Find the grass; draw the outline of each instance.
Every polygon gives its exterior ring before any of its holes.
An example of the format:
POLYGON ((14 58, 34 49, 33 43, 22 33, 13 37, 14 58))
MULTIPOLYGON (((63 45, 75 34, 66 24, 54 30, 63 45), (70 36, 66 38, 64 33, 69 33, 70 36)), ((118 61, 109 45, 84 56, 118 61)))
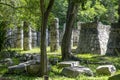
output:
MULTIPOLYGON (((90 62, 93 62, 93 64, 85 63, 83 62, 79 64, 86 67, 89 67, 95 74, 96 70, 95 69, 101 64, 94 64, 94 62, 111 62, 116 66, 117 70, 116 74, 120 74, 120 61, 119 57, 114 57, 102 56, 95 54, 77 54, 76 56, 80 58, 81 59, 86 60, 90 62)), ((57 65, 53 65, 52 67, 52 71, 50 72, 49 73, 49 80, 108 80, 108 77, 110 76, 103 76, 105 75, 101 76, 103 75, 99 76, 95 75, 94 77, 87 77, 82 75, 78 77, 74 78, 69 78, 62 75, 61 74, 61 70, 63 69, 59 69, 57 65)), ((13 80, 43 80, 43 77, 30 76, 29 74, 29 76, 25 74, 18 74, 20 75, 14 74, 15 75, 11 74, 5 74, 7 70, 7 68, 3 66, 4 67, 0 67, 0 76, 7 77, 7 78, 11 78, 13 80)), ((58 51, 54 52, 50 52, 50 48, 48 46, 47 51, 48 57, 50 58, 54 57, 61 58, 61 54, 59 53, 61 53, 60 48, 58 51)), ((19 49, 13 49, 11 50, 15 50, 22 54, 29 53, 40 53, 40 49, 38 48, 33 49, 28 51, 24 51, 19 49)), ((15 63, 19 63, 17 59, 15 58, 13 58, 13 60, 15 63)), ((75 47, 74 48, 75 50, 75 47)))

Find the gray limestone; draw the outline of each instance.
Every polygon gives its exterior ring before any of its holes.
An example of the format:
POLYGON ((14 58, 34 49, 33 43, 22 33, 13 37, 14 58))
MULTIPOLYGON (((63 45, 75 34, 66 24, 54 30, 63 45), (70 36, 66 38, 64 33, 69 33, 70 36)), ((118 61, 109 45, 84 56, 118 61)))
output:
POLYGON ((103 25, 103 24, 99 22, 100 23, 93 22, 91 23, 81 23, 81 29, 80 27, 81 31, 80 29, 79 41, 77 49, 77 53, 97 53, 101 55, 105 55, 107 51, 108 45, 109 36, 111 27, 108 25, 103 25))
POLYGON ((66 67, 62 70, 62 74, 68 77, 73 77, 71 78, 77 77, 82 74, 83 75, 89 76, 93 76, 93 74, 92 70, 91 70, 88 68, 80 66, 75 66, 73 67, 66 67))
POLYGON ((31 50, 32 48, 32 36, 31 27, 30 27, 28 22, 24 22, 23 31, 24 34, 23 47, 24 50, 31 50))
POLYGON ((114 65, 100 65, 102 66, 98 66, 96 70, 96 73, 99 75, 111 75, 115 73, 116 71, 116 69, 114 65))
POLYGON ((67 67, 79 66, 79 61, 64 61, 59 63, 58 64, 58 65, 60 68, 67 67))
POLYGON ((53 52, 57 50, 58 50, 59 46, 59 29, 58 31, 59 27, 59 19, 57 18, 55 18, 51 24, 50 31, 50 51, 53 52))
POLYGON ((108 43, 107 46, 107 50, 106 55, 113 55, 114 56, 115 55, 120 56, 119 52, 120 54, 120 28, 118 23, 113 23, 111 26, 109 37, 108 43))
POLYGON ((32 46, 33 48, 37 47, 37 32, 34 30, 32 30, 32 46))
POLYGON ((94 23, 83 23, 81 24, 81 28, 79 37, 79 41, 77 49, 77 53, 99 53, 100 55, 100 45, 98 36, 97 25, 99 24, 92 22, 94 23))
POLYGON ((16 38, 17 38, 16 43, 16 47, 19 48, 23 49, 23 31, 21 27, 17 27, 17 31, 16 38))
POLYGON ((100 52, 101 50, 100 54, 103 55, 105 55, 107 50, 107 46, 109 38, 110 31, 111 27, 108 25, 104 25, 101 23, 99 23, 98 26, 98 35, 100 47, 100 52))

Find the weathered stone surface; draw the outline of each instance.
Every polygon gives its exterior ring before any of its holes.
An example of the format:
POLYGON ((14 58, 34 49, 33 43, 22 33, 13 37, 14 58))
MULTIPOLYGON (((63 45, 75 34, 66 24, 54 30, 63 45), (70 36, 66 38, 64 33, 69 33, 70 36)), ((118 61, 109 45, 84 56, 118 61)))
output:
POLYGON ((40 55, 38 54, 34 54, 33 56, 33 60, 36 60, 38 64, 39 62, 40 64, 40 55))
POLYGON ((16 47, 19 48, 23 49, 23 29, 21 27, 17 27, 17 31, 16 34, 17 32, 16 36, 17 40, 16 38, 16 47))
POLYGON ((60 68, 67 67, 79 66, 79 61, 64 61, 59 63, 58 64, 58 65, 60 68))
POLYGON ((116 74, 118 75, 114 75, 108 78, 110 79, 107 80, 120 80, 120 74, 116 74))
POLYGON ((12 66, 14 63, 12 59, 11 58, 8 58, 4 59, 4 62, 6 66, 12 66))
POLYGON ((23 40, 24 38, 23 43, 23 49, 26 50, 31 50, 32 48, 32 37, 31 28, 28 22, 24 21, 24 25, 23 30, 24 37, 23 40))
POLYGON ((98 23, 93 23, 95 22, 91 23, 82 23, 81 26, 80 30, 81 28, 80 32, 79 41, 77 49, 77 53, 99 53, 100 55, 100 47, 98 35, 97 27, 98 23))
POLYGON ((116 71, 116 69, 114 65, 101 65, 103 66, 98 66, 96 70, 96 73, 100 75, 111 75, 115 73, 116 71))
POLYGON ((107 48, 108 46, 106 54, 109 55, 118 55, 116 56, 120 55, 119 52, 120 54, 120 35, 119 37, 120 33, 120 28, 118 23, 113 23, 111 26, 109 37, 108 43, 107 48))
POLYGON ((34 75, 38 73, 40 69, 40 65, 36 64, 32 65, 29 65, 27 68, 27 73, 31 74, 35 74, 34 75))
POLYGON ((100 53, 101 55, 105 55, 107 50, 107 46, 109 38, 110 30, 111 27, 108 25, 103 25, 103 24, 99 22, 97 29, 98 29, 98 35, 100 47, 100 53))
POLYGON ((16 65, 8 67, 8 72, 10 73, 14 73, 15 72, 16 73, 20 73, 26 71, 27 64, 23 63, 18 64, 20 65, 16 65))
POLYGON ((105 55, 107 50, 107 47, 109 46, 107 46, 109 38, 110 31, 111 27, 108 25, 103 25, 103 24, 99 22, 100 23, 96 22, 91 22, 93 23, 81 23, 80 33, 78 46, 77 49, 77 53, 97 53, 103 55, 105 55))
POLYGON ((93 72, 88 68, 80 66, 75 66, 73 67, 66 67, 62 70, 62 74, 68 77, 76 77, 80 75, 81 74, 89 76, 93 76, 93 72))
POLYGON ((32 46, 33 48, 37 47, 37 32, 34 30, 32 30, 32 46))
POLYGON ((59 46, 59 19, 57 18, 55 18, 51 24, 50 31, 50 48, 51 52, 58 50, 59 46))

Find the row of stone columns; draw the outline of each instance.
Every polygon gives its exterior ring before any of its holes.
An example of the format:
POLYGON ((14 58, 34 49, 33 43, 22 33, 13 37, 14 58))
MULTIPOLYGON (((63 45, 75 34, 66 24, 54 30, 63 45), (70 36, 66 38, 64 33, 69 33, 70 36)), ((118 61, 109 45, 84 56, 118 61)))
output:
MULTIPOLYGON (((35 47, 40 46, 40 39, 41 35, 39 31, 36 31, 31 28, 29 23, 25 21, 24 20, 23 25, 22 27, 16 27, 15 29, 11 29, 9 33, 9 35, 12 35, 13 39, 11 41, 13 46, 12 47, 20 48, 24 50, 29 50, 35 47)), ((65 30, 65 23, 64 26, 63 30, 60 30, 59 27, 59 20, 58 18, 54 18, 53 21, 52 21, 49 29, 46 29, 46 37, 47 41, 46 39, 47 46, 50 45, 50 50, 51 52, 56 51, 57 51, 59 47, 61 44, 62 38, 64 34, 65 30)), ((75 40, 75 46, 76 46, 78 39, 75 39, 79 37, 78 36, 79 31, 78 29, 76 34, 76 30, 73 30, 72 35, 71 43, 71 47, 73 47, 74 43, 73 43, 75 40), (75 35, 74 37, 72 36, 75 35)))

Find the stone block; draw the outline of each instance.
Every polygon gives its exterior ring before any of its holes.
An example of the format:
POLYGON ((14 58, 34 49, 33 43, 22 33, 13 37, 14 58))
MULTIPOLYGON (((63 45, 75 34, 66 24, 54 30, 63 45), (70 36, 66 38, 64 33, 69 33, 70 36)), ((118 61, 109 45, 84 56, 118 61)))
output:
POLYGON ((58 65, 60 68, 67 67, 79 66, 79 61, 64 61, 59 63, 58 64, 58 65))
POLYGON ((34 64, 36 65, 29 65, 27 68, 27 73, 31 74, 35 74, 34 75, 38 73, 40 69, 40 65, 34 64))
POLYGON ((99 75, 111 75, 115 73, 116 71, 116 69, 114 65, 100 65, 102 66, 98 66, 96 70, 96 73, 99 75))
POLYGON ((92 70, 91 70, 88 68, 80 66, 75 66, 73 67, 66 67, 62 70, 62 74, 65 76, 75 78, 73 77, 77 77, 82 74, 83 75, 89 76, 93 76, 93 74, 92 70))

